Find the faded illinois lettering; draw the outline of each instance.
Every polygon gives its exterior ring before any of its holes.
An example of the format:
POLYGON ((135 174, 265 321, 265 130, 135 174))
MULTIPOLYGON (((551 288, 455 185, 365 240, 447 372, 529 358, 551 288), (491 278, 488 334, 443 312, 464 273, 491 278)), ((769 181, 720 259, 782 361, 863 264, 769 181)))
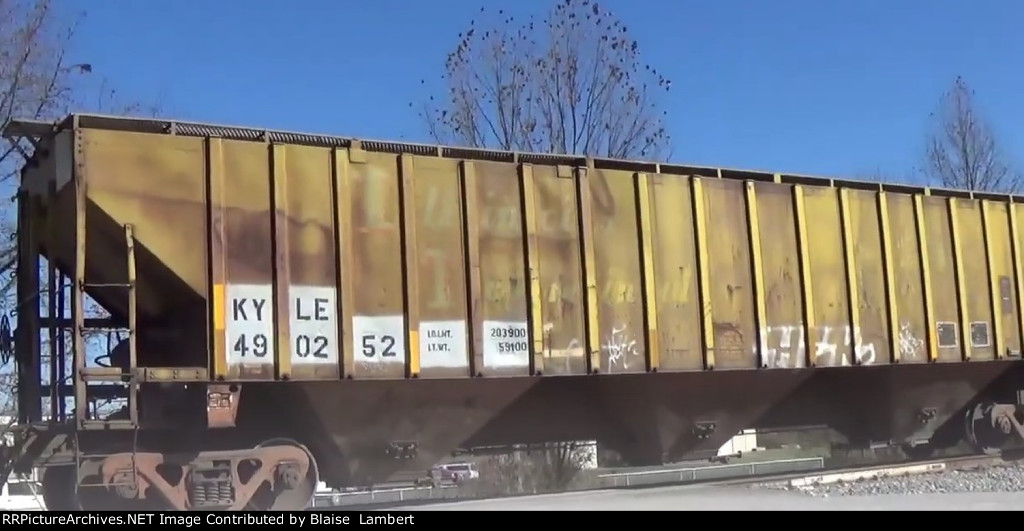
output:
POLYGON ((656 293, 659 301, 677 304, 685 304, 691 300, 694 281, 694 272, 692 267, 685 267, 678 268, 678 277, 673 271, 673 275, 662 275, 670 278, 657 279, 657 286, 656 293))
POLYGON ((452 306, 452 292, 448 271, 448 260, 455 258, 461 260, 461 256, 453 257, 451 253, 432 248, 426 248, 421 251, 422 260, 426 268, 426 278, 421 280, 427 282, 431 288, 429 296, 425 302, 427 308, 438 310, 447 309, 452 306))
POLYGON ((432 183, 425 185, 425 197, 422 221, 427 227, 445 229, 459 226, 460 214, 458 208, 460 204, 459 197, 448 194, 442 192, 442 187, 432 183))
POLYGON ((397 202, 398 178, 393 174, 373 166, 362 166, 364 173, 361 179, 355 180, 361 190, 362 200, 355 211, 362 211, 363 215, 361 221, 363 228, 392 228, 396 226, 394 220, 388 218, 387 206, 397 202))

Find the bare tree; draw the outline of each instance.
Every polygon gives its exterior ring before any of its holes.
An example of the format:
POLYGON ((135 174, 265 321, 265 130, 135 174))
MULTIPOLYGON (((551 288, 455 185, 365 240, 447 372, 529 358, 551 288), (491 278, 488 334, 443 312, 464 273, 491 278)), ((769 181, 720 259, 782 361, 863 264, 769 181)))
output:
MULTIPOLYGON (((12 119, 27 118, 42 120, 56 119, 74 110, 124 114, 157 114, 160 106, 127 101, 109 87, 105 79, 94 74, 91 64, 69 61, 81 14, 68 12, 55 0, 0 0, 0 128, 6 127, 12 119)), ((5 189, 0 195, 0 312, 5 314, 25 301, 16 301, 13 287, 16 262, 16 222, 14 197, 18 184, 16 177, 22 164, 32 153, 32 144, 13 139, 0 139, 0 188, 5 189)), ((0 448, 9 437, 7 430, 17 417, 15 408, 16 380, 8 359, 0 359, 0 448)), ((30 301, 37 304, 48 296, 45 289, 30 301)), ((0 459, 0 471, 5 463, 0 459)), ((6 478, 0 476, 0 485, 6 478)))
MULTIPOLYGON (((557 0, 539 22, 532 16, 521 22, 499 9, 491 24, 472 20, 467 30, 459 34, 456 47, 447 55, 442 76, 444 95, 430 96, 419 112, 435 142, 495 149, 629 159, 666 160, 671 146, 658 98, 670 90, 671 82, 641 60, 640 47, 621 20, 594 0, 557 0)), ((514 492, 562 490, 572 483, 582 466, 580 445, 573 443, 560 443, 548 449, 496 458, 489 466, 514 492)))
POLYGON ((946 187, 980 191, 1015 193, 1023 191, 1024 177, 1013 168, 998 144, 993 130, 980 114, 974 102, 975 94, 962 77, 957 76, 951 89, 944 94, 937 110, 931 114, 932 129, 928 135, 924 169, 926 179, 946 187))
MULTIPOLYGON (((105 79, 99 79, 98 87, 93 89, 87 77, 94 70, 89 63, 69 63, 68 58, 78 26, 79 15, 61 11, 53 0, 0 0, 0 129, 16 118, 55 119, 74 109, 123 114, 156 114, 160 106, 122 101, 116 91, 108 87, 105 79)), ((21 164, 32 152, 32 146, 27 142, 11 139, 0 139, 0 185, 7 185, 19 170, 21 164)), ((9 293, 11 286, 10 274, 16 257, 9 238, 0 242, 0 295, 9 293)), ((4 213, 1 229, 4 235, 13 234, 12 208, 0 208, 4 213)))
POLYGON ((585 483, 586 476, 581 473, 588 463, 596 462, 596 446, 583 442, 562 442, 539 448, 527 449, 514 448, 511 452, 488 457, 479 464, 480 478, 473 487, 479 495, 494 496, 525 494, 536 494, 563 491, 576 486, 593 486, 585 483))
POLYGON ((639 45, 620 20, 593 0, 558 0, 545 19, 536 23, 532 16, 521 24, 499 9, 497 24, 484 26, 472 21, 468 30, 458 35, 458 44, 446 59, 442 79, 447 88, 444 96, 430 97, 420 112, 436 142, 497 149, 619 158, 659 159, 666 156, 670 141, 656 96, 669 90, 671 82, 641 60, 639 45))

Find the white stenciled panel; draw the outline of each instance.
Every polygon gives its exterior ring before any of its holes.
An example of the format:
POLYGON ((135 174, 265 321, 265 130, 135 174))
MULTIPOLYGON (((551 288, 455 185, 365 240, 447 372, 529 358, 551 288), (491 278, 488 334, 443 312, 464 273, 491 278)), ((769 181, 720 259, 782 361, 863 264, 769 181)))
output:
POLYGON ((483 322, 483 362, 485 367, 491 369, 523 368, 529 366, 529 348, 528 326, 526 321, 495 321, 489 320, 483 322))
POLYGON ((292 365, 307 364, 338 365, 339 349, 337 318, 337 290, 332 287, 291 285, 289 289, 290 300, 290 325, 289 329, 291 342, 290 355, 292 365))
POLYGON ((404 318, 401 314, 391 316, 354 316, 352 326, 354 344, 353 348, 355 363, 364 365, 371 364, 377 365, 386 364, 404 364, 406 359, 405 333, 404 318))
POLYGON ((273 290, 271 284, 259 285, 227 284, 225 291, 225 329, 228 365, 274 365, 274 329, 273 290))
POLYGON ((466 345, 466 323, 461 320, 447 320, 443 321, 425 321, 420 323, 419 336, 420 365, 424 368, 448 368, 465 369, 469 366, 466 345))

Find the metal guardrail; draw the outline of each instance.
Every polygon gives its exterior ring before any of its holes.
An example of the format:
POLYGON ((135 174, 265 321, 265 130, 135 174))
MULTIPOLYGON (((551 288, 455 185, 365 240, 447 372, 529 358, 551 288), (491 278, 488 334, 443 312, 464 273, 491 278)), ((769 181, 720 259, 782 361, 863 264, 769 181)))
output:
POLYGON ((608 474, 598 475, 604 487, 625 487, 675 483, 687 483, 758 476, 774 474, 795 473, 822 470, 825 466, 824 458, 820 457, 806 458, 707 466, 608 474))
POLYGON ((392 503, 399 503, 409 501, 440 500, 454 500, 459 499, 460 489, 453 485, 449 485, 436 488, 430 486, 395 488, 349 492, 319 493, 314 496, 313 508, 321 508, 392 503))
MULTIPOLYGON (((715 465, 604 474, 596 476, 600 483, 599 488, 607 488, 686 483, 776 474, 809 472, 825 469, 825 460, 821 457, 814 457, 721 465, 715 465)), ((462 489, 454 485, 448 485, 437 488, 426 486, 316 494, 312 508, 319 509, 333 507, 442 500, 457 500, 471 498, 463 495, 462 489)))

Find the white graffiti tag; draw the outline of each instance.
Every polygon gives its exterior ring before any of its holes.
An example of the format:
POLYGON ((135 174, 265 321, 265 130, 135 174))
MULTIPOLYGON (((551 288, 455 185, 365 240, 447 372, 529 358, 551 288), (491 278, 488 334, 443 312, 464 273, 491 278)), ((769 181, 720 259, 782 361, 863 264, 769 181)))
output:
POLYGON ((805 351, 804 332, 803 326, 778 326, 774 327, 766 327, 761 334, 762 343, 761 348, 764 358, 762 362, 772 368, 800 368, 804 366, 805 351))
POLYGON ((609 335, 601 347, 608 355, 609 373, 613 367, 620 366, 624 369, 629 369, 629 358, 639 356, 639 352, 636 349, 636 340, 628 332, 627 328, 624 324, 623 326, 614 327, 609 335))
POLYGON ((899 346, 901 359, 910 361, 923 356, 923 350, 925 346, 925 342, 920 338, 915 335, 909 322, 904 322, 900 324, 899 337, 899 346))
MULTIPOLYGON (((851 366, 851 353, 854 361, 863 365, 870 365, 876 362, 877 355, 874 343, 863 341, 859 327, 841 326, 819 326, 811 327, 807 336, 813 344, 814 365, 837 366, 851 366)), ((807 350, 805 340, 805 327, 801 325, 783 325, 763 328, 761 335, 761 350, 764 364, 771 368, 799 368, 805 366, 807 350)))

